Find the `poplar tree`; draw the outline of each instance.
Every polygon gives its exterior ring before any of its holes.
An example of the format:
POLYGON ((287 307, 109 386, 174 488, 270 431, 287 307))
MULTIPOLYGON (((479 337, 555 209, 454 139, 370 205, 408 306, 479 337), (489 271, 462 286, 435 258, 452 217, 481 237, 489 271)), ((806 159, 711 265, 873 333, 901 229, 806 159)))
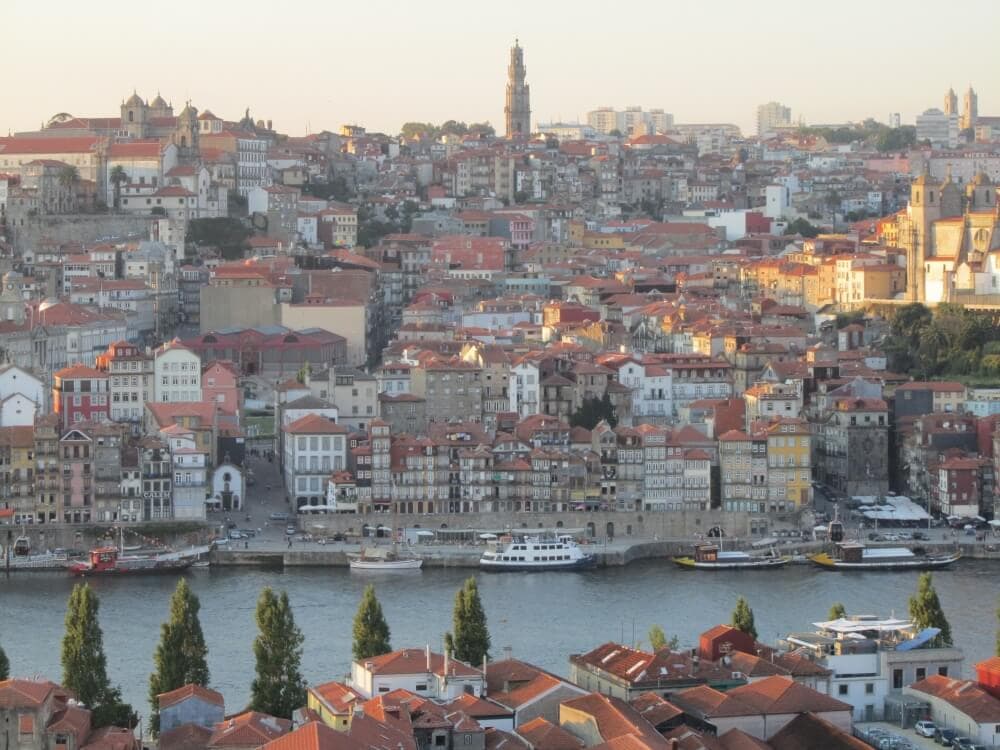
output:
POLYGON ((472 665, 481 664, 484 658, 488 658, 488 654, 491 643, 485 612, 483 608, 475 577, 469 577, 456 594, 453 612, 453 632, 447 634, 445 640, 448 651, 457 659, 472 665))
POLYGON ((130 705, 122 702, 120 689, 112 686, 107 674, 107 663, 103 645, 103 634, 98 620, 99 600, 90 587, 85 583, 76 585, 71 593, 65 619, 65 634, 62 642, 61 661, 63 670, 62 685, 73 693, 79 701, 92 711, 92 723, 95 728, 111 725, 133 727, 138 719, 130 705))
POLYGON ((9 678, 9 670, 10 668, 9 661, 2 647, 0 647, 0 681, 5 680, 9 678))
POLYGON ((739 596, 732 614, 731 626, 747 634, 755 640, 759 637, 755 625, 754 614, 747 601, 743 596, 739 596))
POLYGON ((207 686, 209 681, 209 669, 207 663, 207 649, 199 618, 200 602, 188 585, 186 579, 181 578, 171 598, 169 620, 161 625, 161 639, 154 653, 154 672, 150 675, 149 696, 151 711, 151 728, 154 733, 159 731, 159 709, 158 696, 188 684, 207 686))
POLYGON ((831 607, 828 613, 828 620, 831 621, 846 617, 847 612, 844 604, 840 602, 836 602, 831 607))
POLYGON ((918 631, 928 628, 938 628, 941 632, 931 641, 937 647, 953 645, 950 625, 944 613, 932 581, 932 574, 928 572, 923 574, 919 577, 917 592, 909 598, 909 615, 918 631))
POLYGON ((259 633, 253 644, 253 649, 256 663, 256 674, 251 687, 250 709, 282 718, 291 719, 292 712, 306 704, 306 693, 305 682, 300 671, 304 637, 294 621, 286 591, 277 596, 268 586, 262 591, 257 604, 256 617, 259 633))
POLYGON ((352 652, 355 661, 362 661, 369 658, 385 654, 391 652, 390 635, 390 630, 383 614, 381 606, 376 597, 374 586, 369 584, 365 590, 353 623, 353 639, 352 652))

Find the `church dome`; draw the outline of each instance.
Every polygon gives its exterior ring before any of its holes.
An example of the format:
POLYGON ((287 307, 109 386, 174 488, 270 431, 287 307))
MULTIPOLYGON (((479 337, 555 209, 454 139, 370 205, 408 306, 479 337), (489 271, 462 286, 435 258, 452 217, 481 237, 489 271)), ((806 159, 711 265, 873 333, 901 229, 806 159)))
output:
POLYGON ((188 101, 186 105, 179 115, 179 119, 184 120, 196 120, 198 113, 197 109, 192 106, 188 101))
POLYGON ((142 99, 138 94, 134 91, 132 95, 126 100, 125 105, 128 107, 141 107, 146 106, 142 99))
POLYGON ((150 104, 151 107, 157 109, 166 109, 168 106, 167 102, 158 94, 157 95, 150 104))
POLYGON ((971 183, 976 186, 989 186, 993 184, 989 177, 984 171, 980 171, 972 179, 971 183))

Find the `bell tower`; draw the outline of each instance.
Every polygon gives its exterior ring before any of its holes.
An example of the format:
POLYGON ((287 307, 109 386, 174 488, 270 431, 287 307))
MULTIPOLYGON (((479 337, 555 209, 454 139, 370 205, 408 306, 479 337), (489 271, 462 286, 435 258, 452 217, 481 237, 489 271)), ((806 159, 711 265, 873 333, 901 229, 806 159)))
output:
POLYGON ((929 165, 925 165, 925 171, 912 182, 911 189, 906 236, 900 237, 901 243, 906 247, 907 267, 907 299, 916 302, 923 302, 925 298, 924 277, 926 259, 932 256, 932 227, 934 222, 941 218, 941 190, 932 180, 929 173, 929 165))

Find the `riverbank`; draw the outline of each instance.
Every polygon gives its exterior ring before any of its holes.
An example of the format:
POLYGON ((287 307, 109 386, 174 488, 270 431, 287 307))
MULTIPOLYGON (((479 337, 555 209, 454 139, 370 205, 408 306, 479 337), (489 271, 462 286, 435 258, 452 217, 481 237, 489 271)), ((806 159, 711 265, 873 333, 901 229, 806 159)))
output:
MULTIPOLYGON (((232 549, 217 547, 211 555, 211 564, 224 567, 303 568, 314 567, 348 567, 348 554, 360 552, 360 546, 352 544, 320 545, 312 543, 309 548, 302 548, 300 542, 290 549, 232 549)), ((598 568, 622 567, 641 560, 664 559, 691 553, 692 542, 688 540, 633 540, 584 545, 586 551, 596 556, 598 568)), ((483 547, 479 545, 420 545, 411 550, 423 559, 425 568, 478 568, 483 547)), ((981 544, 959 544, 963 558, 1000 561, 1000 548, 981 544)), ((825 546, 820 541, 781 545, 777 548, 780 554, 801 556, 820 551, 825 546)), ((943 552, 955 549, 955 543, 941 544, 923 544, 926 548, 943 552)))

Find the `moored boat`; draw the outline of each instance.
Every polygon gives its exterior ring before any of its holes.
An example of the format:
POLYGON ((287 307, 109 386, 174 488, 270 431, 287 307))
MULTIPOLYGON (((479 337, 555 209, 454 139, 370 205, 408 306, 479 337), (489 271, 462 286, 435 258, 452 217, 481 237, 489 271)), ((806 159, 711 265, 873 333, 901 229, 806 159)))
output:
POLYGON ((741 551, 723 551, 715 544, 696 545, 693 556, 673 557, 674 564, 686 569, 731 570, 738 569, 761 569, 782 567, 788 564, 790 558, 777 555, 773 550, 760 554, 753 554, 741 551))
POLYGON ((0 548, 0 568, 15 571, 36 571, 57 570, 66 568, 69 563, 67 553, 58 551, 54 552, 49 551, 38 553, 32 553, 29 537, 20 535, 8 549, 0 548))
POLYGON ((480 567, 485 570, 502 571, 526 571, 577 570, 591 568, 596 564, 596 556, 584 553, 570 537, 564 535, 557 537, 522 536, 518 537, 506 536, 489 543, 487 549, 480 558, 480 567))
POLYGON ((416 556, 401 554, 395 544, 390 548, 363 548, 360 554, 348 554, 350 569, 355 570, 378 571, 414 570, 421 568, 423 560, 416 556))
POLYGON ((153 574, 179 572, 191 567, 209 548, 195 548, 182 552, 168 552, 147 555, 139 554, 122 555, 116 546, 106 546, 91 550, 88 560, 72 563, 68 567, 69 572, 74 576, 153 574))
POLYGON ((941 568, 948 566, 960 559, 961 553, 930 554, 921 550, 915 550, 904 547, 868 547, 856 542, 844 542, 836 545, 834 553, 822 552, 809 557, 812 562, 821 567, 833 570, 919 570, 941 568))

